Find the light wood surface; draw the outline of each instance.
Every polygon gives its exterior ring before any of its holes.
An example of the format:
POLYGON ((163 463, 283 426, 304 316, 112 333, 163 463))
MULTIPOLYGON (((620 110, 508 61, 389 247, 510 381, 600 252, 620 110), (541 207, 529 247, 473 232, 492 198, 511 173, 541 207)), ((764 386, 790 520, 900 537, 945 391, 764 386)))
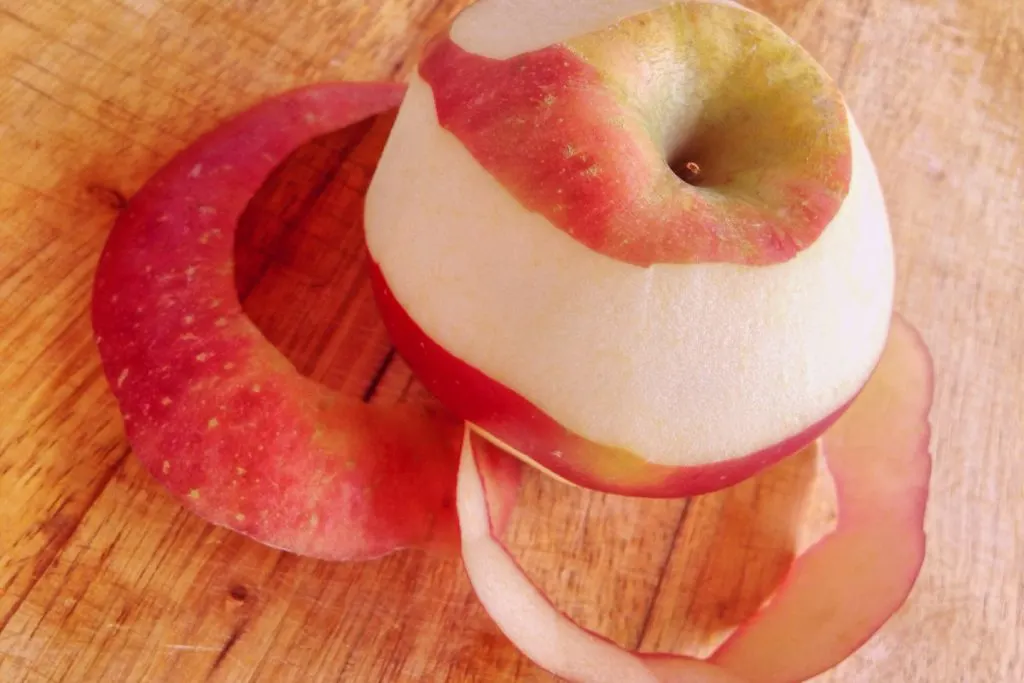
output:
MULTIPOLYGON (((170 155, 219 119, 282 89, 322 79, 401 79, 423 43, 456 13, 465 0, 0 0, 0 681, 545 681, 551 679, 517 654, 477 605, 458 561, 405 552, 367 564, 328 564, 274 552, 190 517, 143 472, 128 448, 91 339, 88 311, 92 270, 118 206, 170 155)), ((1003 0, 750 0, 807 46, 839 80, 874 152, 886 190, 898 256, 898 307, 926 336, 936 359, 935 454, 927 564, 908 604, 874 639, 823 681, 1016 683, 1024 680, 1024 73, 1024 4, 1003 0)), ((829 485, 813 459, 800 456, 733 490, 691 501, 636 501, 574 491, 530 475, 510 534, 517 553, 562 609, 625 645, 663 651, 701 652, 753 609, 781 577, 789 557, 814 535, 800 519, 829 519, 829 485)), ((353 393, 363 393, 382 369, 374 400, 425 399, 400 359, 393 359, 369 296, 359 218, 360 202, 388 123, 379 121, 303 147, 267 184, 241 224, 238 278, 248 311, 301 370, 353 393)))

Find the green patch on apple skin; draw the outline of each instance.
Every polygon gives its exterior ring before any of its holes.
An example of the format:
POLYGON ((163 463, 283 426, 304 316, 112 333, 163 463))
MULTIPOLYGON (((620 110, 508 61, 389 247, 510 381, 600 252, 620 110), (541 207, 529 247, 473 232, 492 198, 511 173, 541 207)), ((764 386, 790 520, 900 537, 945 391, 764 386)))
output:
POLYGON ((852 167, 848 114, 838 89, 812 57, 764 17, 733 6, 685 2, 645 13, 567 42, 500 61, 465 52, 448 38, 437 41, 421 63, 420 75, 432 88, 440 124, 456 136, 486 169, 521 202, 588 247, 617 260, 633 264, 722 262, 749 265, 770 265, 786 261, 816 242, 847 197, 852 167), (696 177, 680 170, 689 163, 700 170, 696 177))

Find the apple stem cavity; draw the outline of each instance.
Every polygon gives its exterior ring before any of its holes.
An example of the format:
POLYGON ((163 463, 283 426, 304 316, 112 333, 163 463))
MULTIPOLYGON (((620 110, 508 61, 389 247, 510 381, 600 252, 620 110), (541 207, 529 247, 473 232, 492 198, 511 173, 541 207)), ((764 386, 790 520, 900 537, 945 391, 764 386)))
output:
POLYGON ((703 179, 702 170, 701 166, 695 161, 687 161, 671 163, 670 166, 675 174, 684 182, 693 186, 700 186, 703 179))

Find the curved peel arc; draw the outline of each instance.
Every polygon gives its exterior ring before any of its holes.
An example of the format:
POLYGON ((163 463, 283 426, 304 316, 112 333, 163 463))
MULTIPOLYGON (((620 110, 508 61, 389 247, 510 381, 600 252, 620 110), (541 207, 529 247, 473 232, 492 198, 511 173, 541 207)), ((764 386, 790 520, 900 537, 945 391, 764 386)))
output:
POLYGON ((713 653, 709 660, 736 672, 769 683, 805 680, 826 671, 861 647, 907 600, 923 565, 926 548, 925 519, 932 466, 930 412, 934 393, 932 359, 923 338, 911 325, 897 316, 881 363, 859 398, 822 437, 823 457, 834 479, 839 507, 836 528, 800 556, 769 603, 713 653), (799 640, 789 636, 799 632, 799 640))
POLYGON ((616 494, 653 498, 666 498, 699 495, 729 487, 798 450, 821 435, 849 407, 849 401, 800 432, 744 457, 694 467, 653 464, 626 450, 592 441, 566 428, 522 396, 492 379, 443 347, 426 333, 397 301, 378 265, 371 262, 370 276, 377 305, 391 338, 407 363, 426 388, 459 417, 472 424, 483 437, 500 448, 563 482, 616 494))
POLYGON ((336 560, 370 559, 408 546, 457 546, 454 494, 460 421, 405 406, 377 406, 342 398, 300 375, 244 314, 233 281, 234 236, 239 216, 270 172, 294 149, 317 137, 397 107, 406 92, 403 85, 376 83, 324 83, 269 98, 207 133, 165 165, 135 194, 117 219, 97 266, 92 301, 93 328, 104 371, 121 409, 129 441, 148 471, 192 512, 209 521, 245 534, 267 545, 311 556, 336 560))
POLYGON ((457 17, 452 26, 452 38, 463 50, 492 59, 505 59, 568 40, 574 37, 600 30, 620 21, 656 10, 670 3, 701 2, 725 5, 744 10, 751 11, 735 0, 604 0, 594 4, 592 13, 586 14, 568 12, 548 0, 490 0, 471 4, 457 17))
POLYGON ((464 438, 458 488, 458 503, 465 569, 486 610, 512 642, 538 665, 568 679, 581 682, 742 680, 775 683, 806 680, 844 661, 897 611, 909 595, 922 565, 925 544, 924 513, 931 468, 929 415, 932 399, 931 357, 915 329, 897 316, 882 359, 861 395, 821 440, 824 457, 836 484, 839 512, 838 527, 796 559, 782 585, 763 608, 737 630, 698 670, 691 658, 630 653, 575 624, 556 609, 523 572, 489 523, 488 497, 502 492, 487 472, 488 462, 476 454, 481 442, 468 432, 464 438))
POLYGON ((476 595, 499 627, 521 652, 541 667, 567 680, 582 683, 656 683, 677 680, 692 683, 739 683, 739 679, 716 667, 694 660, 689 660, 679 665, 687 677, 676 679, 663 678, 642 660, 599 635, 581 627, 559 612, 526 575, 496 537, 498 526, 492 523, 490 497, 500 491, 481 455, 492 446, 467 427, 463 441, 458 487, 458 503, 464 564, 476 595))

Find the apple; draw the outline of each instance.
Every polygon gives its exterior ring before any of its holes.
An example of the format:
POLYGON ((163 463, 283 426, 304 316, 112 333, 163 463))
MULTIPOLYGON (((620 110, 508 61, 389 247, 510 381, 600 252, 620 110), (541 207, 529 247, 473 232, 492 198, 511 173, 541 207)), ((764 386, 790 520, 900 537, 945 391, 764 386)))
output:
POLYGON ((869 151, 834 81, 800 46, 762 16, 732 3, 629 0, 561 4, 538 0, 479 0, 428 48, 412 78, 366 199, 366 233, 380 310, 396 346, 425 385, 484 438, 567 482, 605 491, 642 496, 690 496, 729 486, 813 442, 847 408, 876 366, 888 333, 893 303, 893 247, 883 197, 869 151))
POLYGON ((298 373, 243 313, 233 278, 233 247, 238 218, 267 175, 295 148, 315 137, 396 107, 405 90, 400 85, 343 83, 310 86, 266 100, 197 140, 160 170, 129 200, 109 236, 95 273, 92 309, 94 334, 107 379, 119 403, 129 441, 146 469, 190 510, 208 521, 234 530, 267 545, 305 555, 334 560, 367 560, 408 546, 450 550, 459 546, 454 500, 461 423, 452 416, 427 412, 420 407, 371 405, 337 395, 298 373))
POLYGON ((328 560, 364 560, 409 547, 458 549, 481 603, 511 640, 536 663, 574 681, 801 681, 833 666, 862 644, 904 601, 921 569, 929 473, 930 359, 921 338, 893 310, 893 254, 883 197, 870 153, 836 85, 811 57, 766 18, 725 0, 668 3, 664 0, 479 0, 427 49, 409 85, 329 82, 267 99, 197 140, 151 177, 120 213, 97 265, 91 313, 99 355, 136 455, 154 477, 195 514, 270 546, 328 560), (502 546, 500 536, 516 498, 522 460, 570 484, 637 496, 683 496, 724 488, 811 444, 819 445, 835 481, 840 509, 837 529, 796 560, 779 592, 706 661, 626 652, 572 623, 545 599, 502 546), (401 405, 371 405, 337 395, 298 373, 245 316, 233 284, 233 241, 239 215, 267 176, 292 150, 314 137, 397 107, 398 115, 365 202, 373 289, 391 338, 416 374, 451 413, 401 405))

